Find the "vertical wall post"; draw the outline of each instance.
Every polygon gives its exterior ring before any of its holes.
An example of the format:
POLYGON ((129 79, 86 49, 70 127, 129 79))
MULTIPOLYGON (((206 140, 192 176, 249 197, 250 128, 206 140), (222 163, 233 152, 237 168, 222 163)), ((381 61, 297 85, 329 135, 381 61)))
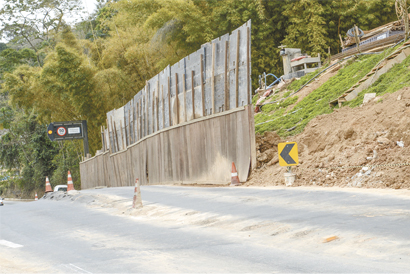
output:
POLYGON ((110 129, 108 119, 107 117, 106 121, 108 134, 109 144, 108 148, 111 155, 112 152, 113 154, 113 147, 112 149, 113 142, 112 140, 111 142, 110 135, 109 127, 110 129))
POLYGON ((247 27, 247 32, 246 45, 246 49, 247 55, 246 53, 247 71, 247 75, 246 73, 247 81, 246 79, 247 87, 247 104, 251 104, 251 94, 250 96, 251 90, 251 81, 250 62, 250 29, 251 28, 247 27))
POLYGON ((224 92, 225 96, 224 100, 225 110, 229 110, 229 98, 228 79, 228 56, 229 48, 228 41, 225 41, 225 58, 224 63, 224 79, 225 77, 224 86, 224 92))
MULTIPOLYGON (((159 131, 160 130, 159 125, 159 100, 158 96, 155 97, 156 111, 156 131, 159 131)), ((158 94, 156 95, 159 95, 159 91, 158 94)))
MULTIPOLYGON (((122 141, 122 149, 123 151, 126 147, 126 137, 124 133, 123 135, 122 124, 122 120, 120 120, 120 137, 122 141)), ((125 127, 124 130, 125 132, 125 127)))
POLYGON ((171 106, 171 86, 170 77, 168 77, 168 95, 167 93, 168 104, 169 120, 169 126, 173 125, 172 124, 171 106))
POLYGON ((161 85, 161 99, 162 115, 162 127, 165 128, 165 107, 164 92, 163 85, 161 85))
POLYGON ((195 119, 195 96, 194 79, 194 71, 191 71, 191 85, 192 105, 193 119, 195 119))
POLYGON ((205 55, 201 54, 200 65, 200 73, 201 91, 202 115, 205 116, 206 116, 205 103, 205 95, 204 78, 204 71, 203 62, 204 56, 205 55))
POLYGON ((176 113, 176 124, 179 124, 179 105, 178 88, 178 75, 179 74, 175 73, 175 85, 176 89, 175 94, 176 113))
POLYGON ((145 121, 144 120, 145 124, 144 137, 149 135, 148 128, 149 123, 148 122, 149 118, 148 111, 148 81, 146 81, 145 92, 145 99, 144 103, 145 109, 144 117, 145 121))
POLYGON ((116 127, 115 121, 112 120, 112 115, 111 117, 111 121, 113 124, 114 134, 115 136, 116 148, 114 152, 117 152, 119 149, 118 137, 116 127))
POLYGON ((212 114, 216 113, 215 106, 215 58, 216 44, 214 43, 212 43, 212 50, 211 59, 212 57, 211 66, 211 106, 212 104, 211 110, 211 114, 212 114))
POLYGON ((132 108, 131 107, 132 104, 130 104, 130 107, 128 111, 128 138, 129 136, 128 141, 128 145, 131 145, 132 143, 131 128, 131 119, 130 121, 131 116, 130 113, 132 108))
POLYGON ((240 30, 238 30, 237 35, 237 46, 236 53, 235 72, 235 95, 235 108, 237 108, 239 104, 239 62, 240 44, 240 30))
POLYGON ((155 93, 156 93, 155 88, 152 93, 151 102, 152 100, 151 105, 151 115, 152 119, 151 124, 151 133, 154 133, 155 131, 155 120, 156 122, 155 115, 155 96, 156 98, 155 93))
POLYGON ((186 98, 186 76, 184 72, 182 79, 183 83, 182 82, 183 88, 183 93, 184 109, 184 122, 188 121, 187 120, 187 115, 186 98))

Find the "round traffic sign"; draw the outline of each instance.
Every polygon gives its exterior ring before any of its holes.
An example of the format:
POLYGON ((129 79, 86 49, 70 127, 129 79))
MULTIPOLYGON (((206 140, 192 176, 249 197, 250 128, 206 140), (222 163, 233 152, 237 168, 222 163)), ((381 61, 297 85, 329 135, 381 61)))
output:
POLYGON ((58 130, 57 131, 56 133, 60 136, 62 137, 66 135, 67 133, 67 131, 65 127, 60 127, 56 129, 58 130))

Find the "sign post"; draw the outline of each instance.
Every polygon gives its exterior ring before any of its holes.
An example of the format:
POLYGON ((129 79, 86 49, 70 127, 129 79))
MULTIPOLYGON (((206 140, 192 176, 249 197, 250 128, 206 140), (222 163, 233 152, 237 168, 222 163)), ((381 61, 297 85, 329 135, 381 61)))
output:
POLYGON ((86 157, 89 152, 88 138, 87 127, 87 120, 82 120, 80 121, 54 122, 49 125, 47 129, 47 135, 51 141, 60 141, 78 139, 83 139, 84 153, 86 157))
POLYGON ((291 167, 299 164, 298 158, 298 154, 297 143, 295 142, 289 142, 285 143, 279 143, 278 146, 279 162, 280 166, 286 166, 287 168, 287 173, 283 174, 285 175, 285 182, 286 186, 292 186, 295 180, 295 174, 292 173, 291 167))

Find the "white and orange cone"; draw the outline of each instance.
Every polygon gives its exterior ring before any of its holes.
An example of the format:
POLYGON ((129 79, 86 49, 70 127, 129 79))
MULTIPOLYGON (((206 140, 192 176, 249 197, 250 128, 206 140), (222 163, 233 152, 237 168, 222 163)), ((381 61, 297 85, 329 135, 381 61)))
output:
POLYGON ((137 208, 141 208, 143 206, 141 197, 140 186, 139 180, 137 177, 135 184, 135 188, 134 192, 133 203, 132 208, 136 209, 137 208))
POLYGON ((35 201, 38 201, 37 191, 35 194, 35 201))
POLYGON ((75 190, 72 179, 70 171, 68 171, 67 187, 67 191, 75 190))
POLYGON ((239 186, 241 185, 234 162, 232 162, 232 167, 231 178, 231 182, 230 186, 239 186))
POLYGON ((53 192, 53 191, 50 184, 48 177, 49 176, 46 176, 46 180, 45 193, 49 192, 53 192))

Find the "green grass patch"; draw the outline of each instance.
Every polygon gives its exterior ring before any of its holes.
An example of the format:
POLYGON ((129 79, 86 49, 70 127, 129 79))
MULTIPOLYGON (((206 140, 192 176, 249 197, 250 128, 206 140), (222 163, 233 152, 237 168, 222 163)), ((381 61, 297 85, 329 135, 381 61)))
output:
POLYGON ((394 65, 389 71, 384 74, 369 88, 359 93, 357 97, 353 100, 344 104, 351 107, 355 107, 361 105, 363 101, 364 95, 367 93, 376 93, 376 96, 380 96, 386 93, 392 93, 397 91, 403 88, 403 87, 410 86, 410 68, 409 70, 410 62, 410 55, 402 62, 394 65))
POLYGON ((283 98, 285 98, 289 96, 292 92, 293 91, 289 91, 285 93, 284 92, 283 98))
POLYGON ((300 88, 310 80, 319 72, 324 69, 326 68, 322 67, 317 70, 317 71, 309 73, 305 75, 298 80, 293 81, 288 87, 287 89, 293 92, 298 90, 300 88))
MULTIPOLYGON (((341 95, 369 72, 380 60, 384 58, 387 53, 384 54, 360 56, 349 65, 339 70, 337 74, 307 96, 290 111, 288 115, 284 116, 286 107, 296 102, 295 98, 293 102, 288 100, 296 97, 292 97, 278 104, 267 105, 262 108, 262 114, 255 115, 255 124, 273 120, 273 121, 256 126, 256 132, 261 133, 268 131, 276 131, 280 136, 284 137, 297 134, 301 132, 309 121, 319 115, 333 112, 329 105, 329 101, 336 98, 341 95), (296 126, 294 130, 288 131, 286 130, 296 126), (291 113, 297 110, 297 112, 291 113)), ((309 74, 294 82, 290 85, 289 89, 296 90, 306 83, 313 75, 309 74)))

